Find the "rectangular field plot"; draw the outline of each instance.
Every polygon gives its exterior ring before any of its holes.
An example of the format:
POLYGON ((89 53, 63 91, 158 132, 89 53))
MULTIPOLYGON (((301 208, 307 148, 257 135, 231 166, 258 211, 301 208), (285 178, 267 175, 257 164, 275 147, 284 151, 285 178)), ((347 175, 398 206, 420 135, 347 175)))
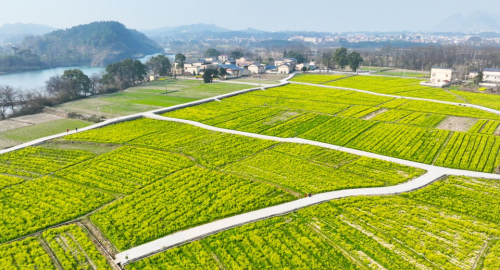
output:
POLYGON ((94 157, 95 155, 86 151, 72 151, 56 149, 51 149, 40 147, 30 147, 20 150, 0 155, 0 173, 2 173, 14 175, 31 178, 35 178, 41 175, 45 175, 94 157))
POLYGON ((25 179, 17 177, 8 176, 2 175, 0 175, 0 189, 24 182, 25 180, 25 179))
POLYGON ((109 205, 92 216, 92 220, 115 245, 118 249, 123 250, 150 241, 177 231, 233 215, 274 205, 293 200, 292 196, 281 190, 269 185, 248 180, 214 171, 196 167, 192 167, 178 172, 164 178, 115 203, 109 205))
POLYGON ((293 81, 297 82, 310 83, 319 84, 331 81, 342 79, 351 76, 349 75, 336 74, 334 75, 319 75, 301 74, 297 74, 290 80, 293 81))
POLYGON ((430 164, 434 159, 447 138, 449 131, 441 130, 429 129, 413 126, 400 125, 396 124, 380 123, 369 130, 358 136, 347 144, 347 146, 358 149, 409 160, 430 164))
POLYGON ((112 200, 114 198, 109 195, 55 178, 49 177, 45 177, 28 181, 24 183, 0 190, 0 243, 26 235, 56 224, 73 219, 87 213, 112 200))
POLYGON ((345 198, 309 207, 281 217, 277 217, 234 228, 179 247, 174 248, 126 266, 126 269, 177 269, 180 265, 195 269, 225 268, 266 269, 473 269, 476 264, 484 269, 498 269, 500 226, 499 227, 500 206, 498 181, 455 177, 449 177, 418 191, 395 196, 345 198), (483 203, 485 196, 489 204, 483 203))
POLYGON ((92 187, 96 187, 104 190, 126 194, 130 194, 136 190, 178 170, 195 165, 192 161, 185 157, 175 154, 151 149, 132 147, 127 146, 108 153, 68 169, 57 172, 56 175, 64 178, 70 181, 75 182, 92 187))
POLYGON ((299 137, 311 140, 319 141, 332 144, 339 145, 344 145, 365 131, 378 124, 376 123, 378 122, 347 118, 331 117, 328 121, 321 125, 319 125, 307 132, 299 136, 299 137))
POLYGON ((500 121, 499 121, 480 119, 468 130, 468 132, 485 134, 492 135, 496 135, 498 128, 500 125, 500 121))
POLYGON ((0 245, 0 269, 11 270, 37 269, 56 270, 57 269, 49 256, 43 248, 39 240, 33 237, 30 237, 23 240, 17 241, 7 244, 0 245))
POLYGON ((112 269, 108 264, 102 254, 99 252, 94 244, 82 229, 76 225, 69 225, 48 230, 43 233, 43 237, 57 260, 64 270, 79 269, 83 270, 90 269, 107 269, 111 270, 112 269))
POLYGON ((433 128, 443 121, 446 117, 445 115, 432 114, 426 113, 414 112, 409 115, 398 121, 398 123, 402 124, 406 124, 419 126, 433 128))
POLYGON ((261 181, 267 182, 300 194, 309 193, 318 193, 342 189, 395 185, 409 180, 423 173, 423 170, 416 169, 376 160, 357 156, 337 151, 306 145, 282 144, 222 168, 222 170, 238 175, 261 181))
POLYGON ((500 163, 499 148, 500 150, 500 139, 498 136, 466 133, 464 132, 455 132, 448 142, 437 160, 436 160, 435 165, 461 169, 480 171, 489 172, 493 172, 500 163))

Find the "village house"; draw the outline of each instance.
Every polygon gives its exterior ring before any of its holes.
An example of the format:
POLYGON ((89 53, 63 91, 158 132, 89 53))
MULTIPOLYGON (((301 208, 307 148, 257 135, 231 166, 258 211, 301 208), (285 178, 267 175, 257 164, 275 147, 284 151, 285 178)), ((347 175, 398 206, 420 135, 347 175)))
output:
POLYGON ((294 70, 294 68, 291 64, 287 63, 285 63, 278 66, 277 71, 278 74, 288 74, 294 70))
POLYGON ((219 55, 218 58, 219 61, 224 62, 228 60, 229 60, 229 56, 225 54, 221 55, 219 55))
POLYGON ((443 87, 448 85, 457 78, 453 68, 433 67, 431 70, 430 86, 434 86, 443 87))
POLYGON ((261 74, 266 72, 266 66, 263 64, 258 63, 254 63, 248 66, 248 70, 249 70, 251 74, 261 74))
POLYGON ((500 86, 500 69, 486 68, 483 71, 483 83, 479 84, 481 85, 486 86, 500 86))
POLYGON ((289 64, 287 65, 291 66, 292 71, 293 69, 294 71, 297 64, 297 60, 294 58, 285 58, 276 60, 275 61, 274 65, 279 67, 280 66, 284 64, 289 64))
POLYGON ((472 80, 473 79, 479 75, 479 71, 470 71, 468 75, 467 74, 467 79, 468 79, 472 80))

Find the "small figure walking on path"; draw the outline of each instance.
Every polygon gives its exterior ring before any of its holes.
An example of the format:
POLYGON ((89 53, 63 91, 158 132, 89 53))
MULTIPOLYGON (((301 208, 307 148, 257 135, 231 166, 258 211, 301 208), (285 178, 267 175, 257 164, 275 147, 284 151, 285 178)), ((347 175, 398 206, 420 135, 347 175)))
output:
POLYGON ((67 129, 67 134, 69 131, 69 129, 67 129))
POLYGON ((78 132, 78 128, 76 126, 75 131, 78 132))

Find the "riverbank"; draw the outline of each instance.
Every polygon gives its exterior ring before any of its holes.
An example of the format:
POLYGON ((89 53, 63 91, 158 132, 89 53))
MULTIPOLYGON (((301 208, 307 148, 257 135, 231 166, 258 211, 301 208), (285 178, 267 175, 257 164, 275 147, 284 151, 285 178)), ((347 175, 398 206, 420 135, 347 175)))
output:
POLYGON ((0 149, 17 145, 27 140, 26 136, 37 138, 64 132, 68 129, 73 130, 77 127, 83 127, 92 123, 75 119, 68 119, 68 114, 85 118, 94 118, 109 119, 177 105, 244 89, 253 88, 254 86, 244 84, 216 83, 205 84, 201 81, 195 80, 171 79, 173 80, 161 80, 145 83, 116 93, 94 96, 65 103, 49 108, 44 113, 19 117, 0 121, 0 149), (31 123, 22 123, 27 121, 31 123))

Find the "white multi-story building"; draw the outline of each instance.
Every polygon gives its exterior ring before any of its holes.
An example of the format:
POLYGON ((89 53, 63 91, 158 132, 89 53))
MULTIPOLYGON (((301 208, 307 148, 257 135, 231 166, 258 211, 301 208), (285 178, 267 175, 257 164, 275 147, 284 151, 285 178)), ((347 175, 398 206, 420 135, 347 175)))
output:
POLYGON ((431 74, 430 83, 436 86, 444 86, 449 84, 454 80, 456 79, 456 75, 453 68, 433 67, 431 70, 431 74))

